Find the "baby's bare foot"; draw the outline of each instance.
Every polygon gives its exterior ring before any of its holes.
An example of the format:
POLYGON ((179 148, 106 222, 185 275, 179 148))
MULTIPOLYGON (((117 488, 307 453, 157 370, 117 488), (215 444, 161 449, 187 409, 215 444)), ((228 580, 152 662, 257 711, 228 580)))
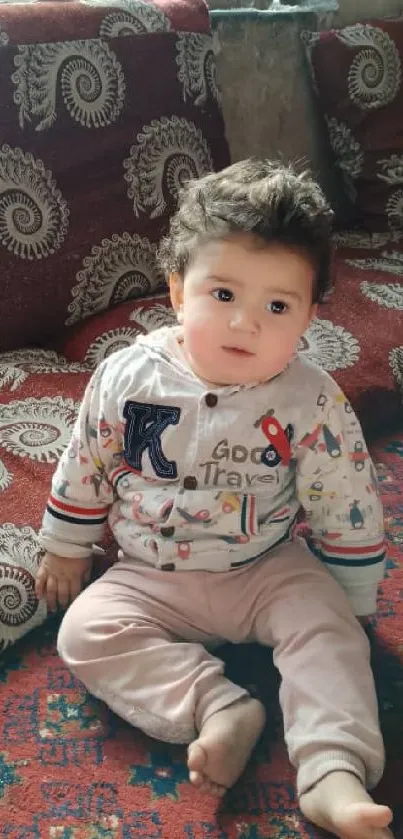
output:
POLYGON ((198 738, 188 748, 188 764, 190 781, 201 791, 210 794, 221 796, 236 782, 244 770, 265 723, 265 712, 263 706, 258 700, 248 697, 238 701, 208 718, 201 730, 198 738))
POLYGON ((391 839, 392 834, 388 827, 394 816, 389 807, 376 804, 368 794, 357 777, 347 772, 332 772, 320 781, 312 790, 301 796, 300 807, 305 816, 316 825, 334 834, 341 839, 391 839))

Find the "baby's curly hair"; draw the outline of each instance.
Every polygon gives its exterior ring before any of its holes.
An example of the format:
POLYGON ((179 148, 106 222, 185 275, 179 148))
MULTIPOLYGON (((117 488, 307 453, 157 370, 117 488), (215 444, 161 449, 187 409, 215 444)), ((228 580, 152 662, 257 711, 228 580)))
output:
POLYGON ((180 193, 178 209, 171 220, 169 233, 161 242, 158 254, 159 263, 167 276, 175 271, 184 277, 188 266, 199 247, 214 240, 227 240, 233 235, 248 234, 256 247, 261 247, 274 242, 298 249, 313 261, 317 277, 313 302, 320 302, 331 285, 331 236, 333 213, 320 187, 308 171, 298 172, 292 165, 266 160, 247 159, 196 180, 189 181, 180 193))

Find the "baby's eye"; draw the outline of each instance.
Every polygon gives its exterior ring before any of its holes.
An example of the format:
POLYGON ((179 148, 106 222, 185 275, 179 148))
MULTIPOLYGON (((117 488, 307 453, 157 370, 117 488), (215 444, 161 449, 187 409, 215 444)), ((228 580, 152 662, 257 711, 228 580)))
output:
POLYGON ((213 289, 212 294, 215 298, 221 302, 232 302, 234 298, 233 292, 225 288, 213 289))
POLYGON ((288 309, 288 308, 287 304, 283 302, 278 300, 279 301, 271 301, 268 305, 268 310, 272 313, 278 315, 276 314, 281 314, 285 313, 288 309))

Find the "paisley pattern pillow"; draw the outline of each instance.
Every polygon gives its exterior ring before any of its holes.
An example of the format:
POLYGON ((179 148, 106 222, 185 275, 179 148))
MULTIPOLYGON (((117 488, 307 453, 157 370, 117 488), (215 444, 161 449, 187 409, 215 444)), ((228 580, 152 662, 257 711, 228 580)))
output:
POLYGON ((341 177, 345 193, 354 206, 356 222, 375 230, 403 228, 403 18, 396 20, 374 20, 328 31, 303 33, 315 88, 327 127, 335 164, 341 177))
POLYGON ((69 3, 0 4, 0 246, 1 268, 0 312, 0 351, 32 344, 41 345, 78 321, 126 300, 153 293, 165 284, 155 261, 155 249, 176 205, 178 191, 186 179, 229 164, 215 68, 214 43, 210 30, 208 12, 203 0, 183 4, 182 0, 127 0, 121 5, 75 0, 69 3))

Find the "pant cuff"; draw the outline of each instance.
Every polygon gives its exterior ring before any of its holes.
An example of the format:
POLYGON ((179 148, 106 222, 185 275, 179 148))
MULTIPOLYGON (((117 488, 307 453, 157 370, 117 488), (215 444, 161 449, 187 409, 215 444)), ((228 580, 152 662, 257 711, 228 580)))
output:
POLYGON ((177 744, 189 744, 196 738, 196 732, 193 724, 180 723, 175 720, 167 718, 162 718, 140 707, 130 705, 129 707, 120 696, 112 693, 108 688, 104 691, 98 687, 97 691, 91 688, 93 695, 104 702, 117 714, 133 726, 138 728, 148 736, 154 739, 168 743, 177 744))
POLYGON ((361 782, 365 789, 367 782, 365 765, 361 759, 352 753, 340 750, 323 751, 314 755, 307 760, 302 762, 298 770, 297 777, 297 792, 299 797, 307 792, 327 775, 333 772, 340 771, 348 772, 355 775, 361 782))
POLYGON ((209 717, 215 713, 227 707, 240 699, 250 696, 248 691, 233 683, 224 676, 220 681, 204 695, 200 697, 196 707, 195 716, 195 722, 198 733, 209 717))

